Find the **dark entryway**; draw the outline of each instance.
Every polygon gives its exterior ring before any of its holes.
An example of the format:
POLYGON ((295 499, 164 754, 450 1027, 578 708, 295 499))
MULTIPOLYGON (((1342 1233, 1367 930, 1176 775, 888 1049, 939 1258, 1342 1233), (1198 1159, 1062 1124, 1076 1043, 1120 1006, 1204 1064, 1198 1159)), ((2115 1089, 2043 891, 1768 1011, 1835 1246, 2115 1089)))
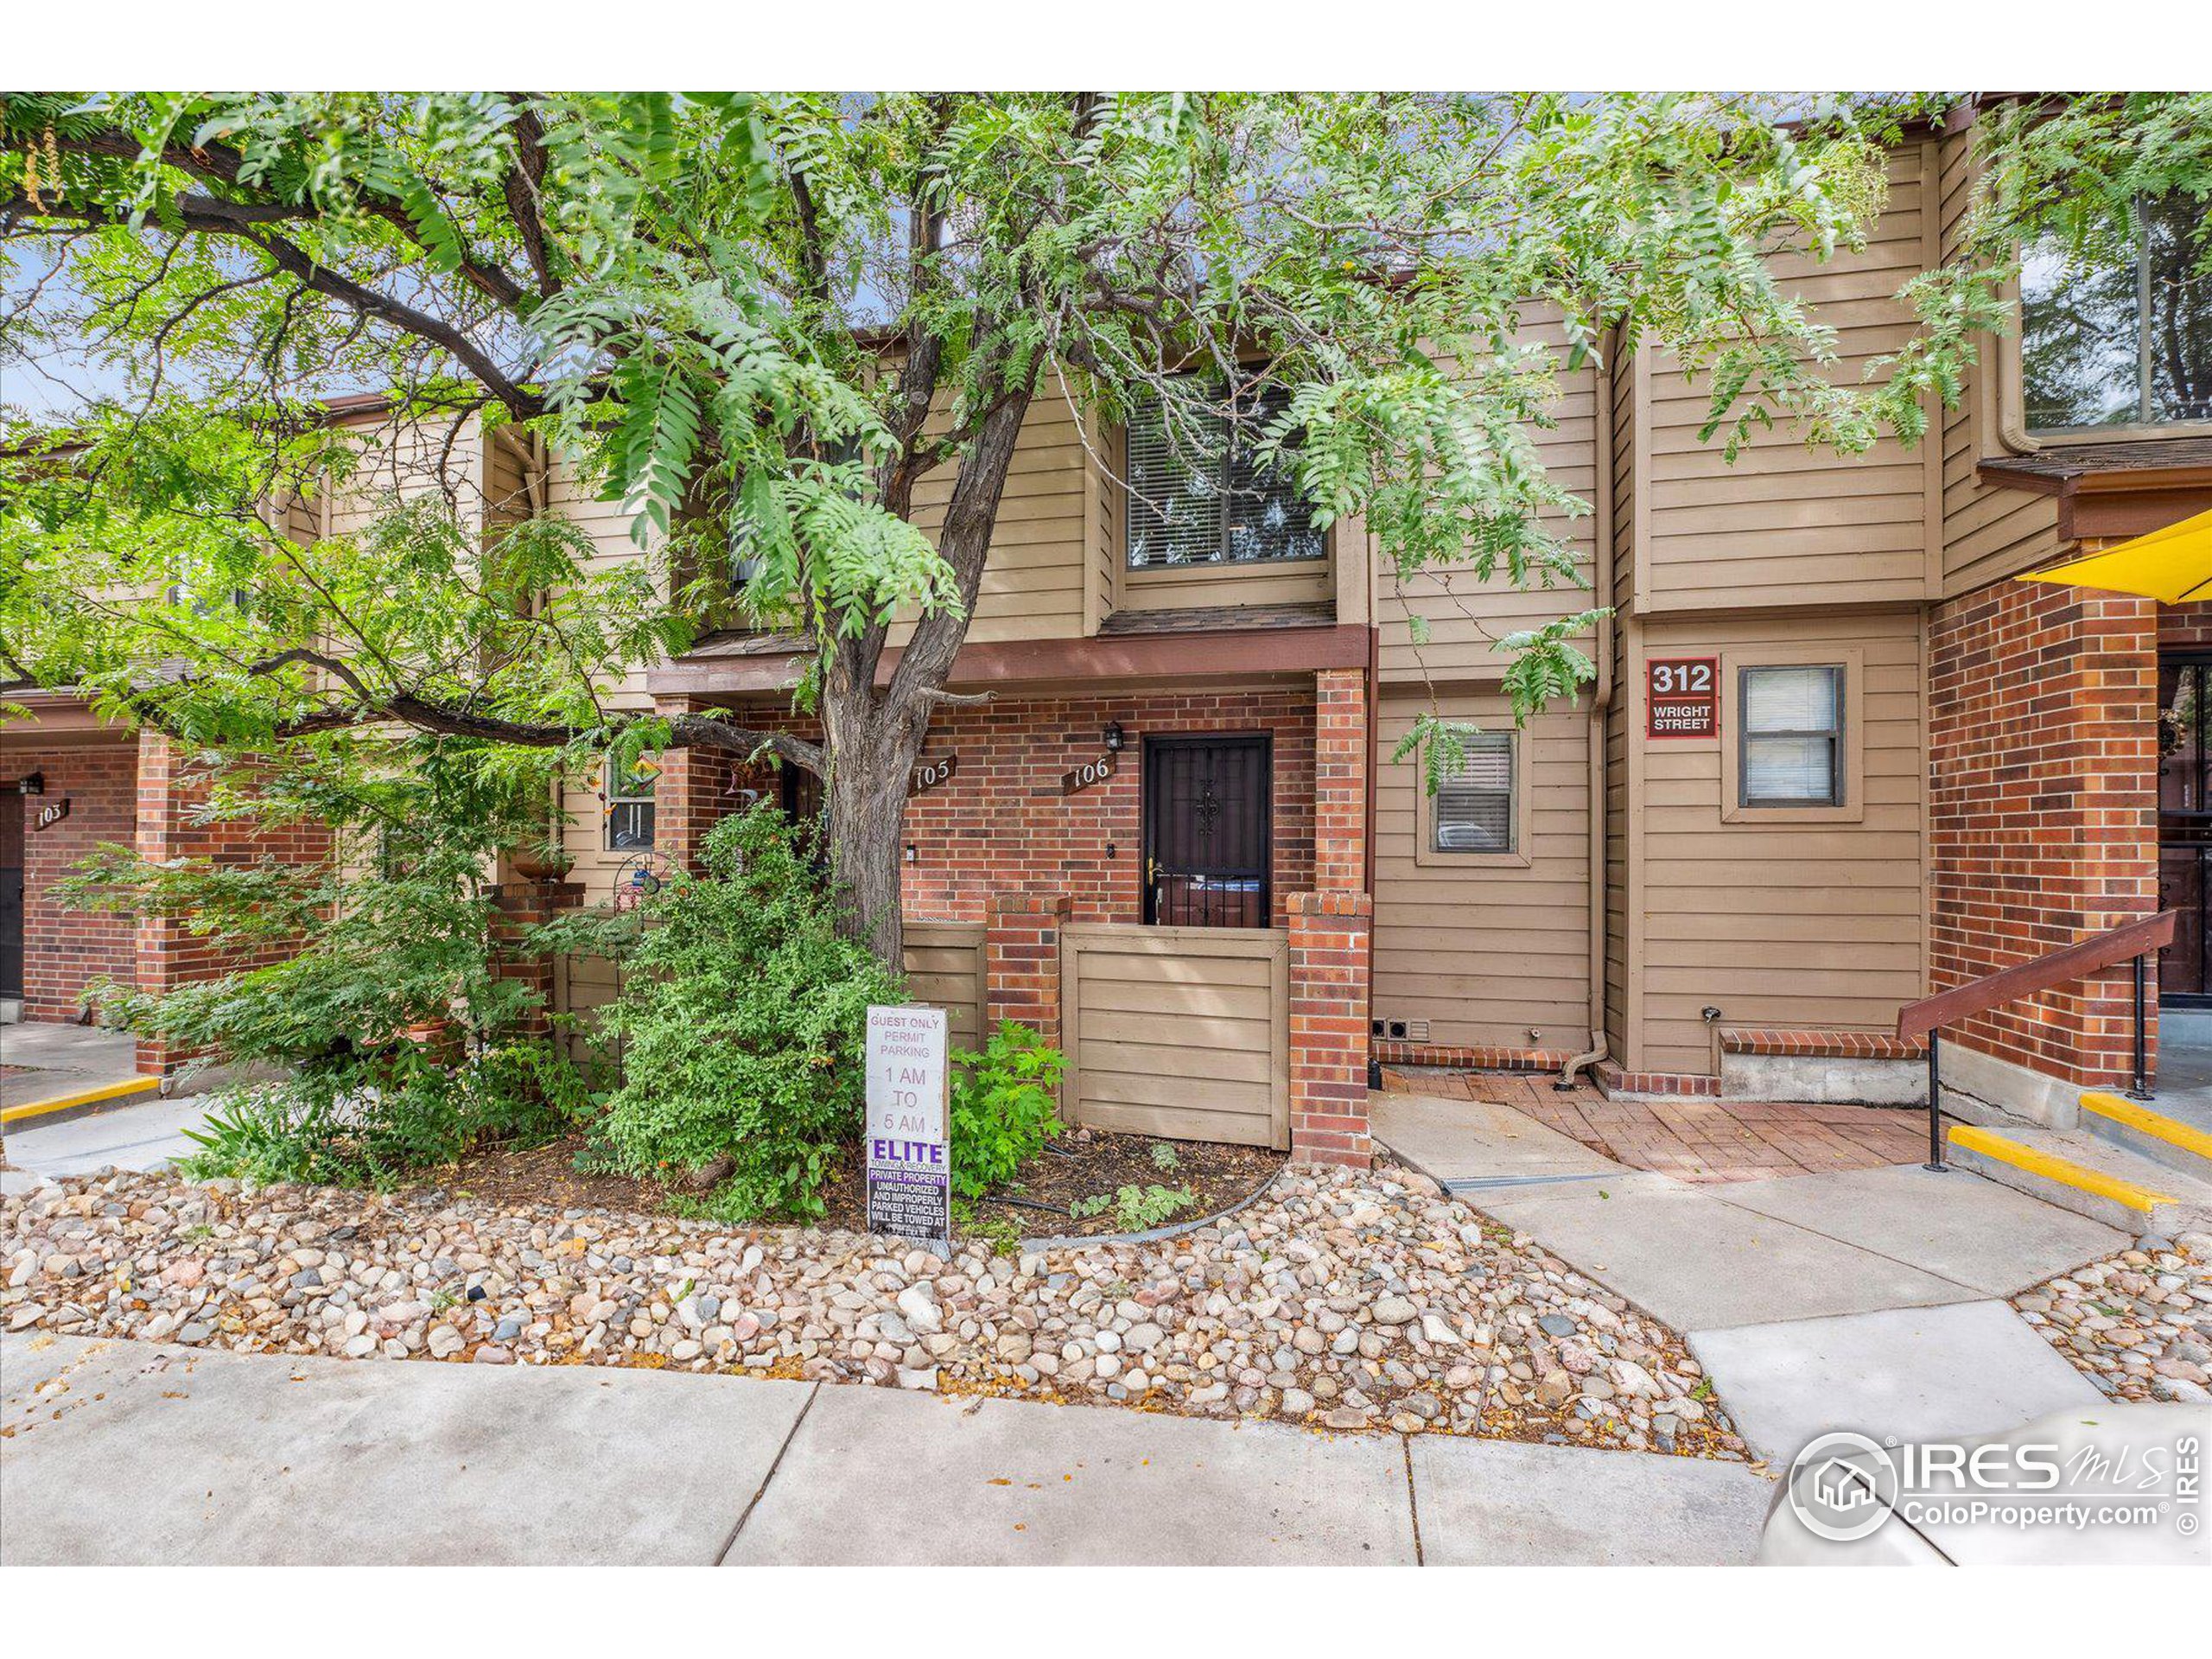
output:
POLYGON ((2212 653, 2165 655, 2160 661, 2158 798, 2159 906, 2179 912, 2173 943, 2159 957, 2159 985, 2161 1003, 2181 1007, 2212 1007, 2212 930, 2207 930, 2207 902, 2212 896, 2212 653))
POLYGON ((1262 928, 1270 925, 1271 745, 1268 736, 1145 737, 1143 762, 1144 921, 1147 925, 1262 928))
POLYGON ((24 798, 14 786, 0 784, 0 999, 13 1000, 22 996, 23 975, 25 872, 24 798))

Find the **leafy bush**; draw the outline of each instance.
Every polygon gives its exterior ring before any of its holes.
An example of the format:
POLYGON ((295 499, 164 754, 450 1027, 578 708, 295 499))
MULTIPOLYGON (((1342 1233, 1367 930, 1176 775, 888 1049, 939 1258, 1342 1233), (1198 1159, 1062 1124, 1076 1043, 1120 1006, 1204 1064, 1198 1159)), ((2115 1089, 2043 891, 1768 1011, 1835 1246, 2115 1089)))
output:
POLYGON ((864 1120, 864 1042, 868 1005, 899 1001, 902 987, 861 944, 838 937, 833 900, 771 803, 717 823, 703 841, 704 878, 679 874, 652 899, 623 993, 601 1013, 603 1030, 624 1041, 625 1084, 608 1099, 598 1135, 615 1166, 652 1179, 728 1166, 705 1210, 733 1221, 771 1214, 811 1217, 824 1209, 818 1190, 840 1153, 859 1136, 864 1120))
POLYGON ((1122 1186, 1112 1198, 1102 1193, 1071 1204, 1070 1212, 1078 1219, 1104 1213, 1110 1206, 1117 1229, 1128 1232, 1143 1231, 1159 1226, 1198 1201, 1195 1192, 1186 1188, 1169 1188, 1155 1184, 1141 1188, 1133 1185, 1122 1186))
POLYGON ((1034 1029, 1004 1020, 989 1038, 982 1054, 959 1053, 950 1084, 950 1148, 952 1186, 958 1196, 974 1199, 1004 1184, 1062 1129, 1054 1109, 1065 1060, 1060 1052, 1045 1045, 1034 1029))

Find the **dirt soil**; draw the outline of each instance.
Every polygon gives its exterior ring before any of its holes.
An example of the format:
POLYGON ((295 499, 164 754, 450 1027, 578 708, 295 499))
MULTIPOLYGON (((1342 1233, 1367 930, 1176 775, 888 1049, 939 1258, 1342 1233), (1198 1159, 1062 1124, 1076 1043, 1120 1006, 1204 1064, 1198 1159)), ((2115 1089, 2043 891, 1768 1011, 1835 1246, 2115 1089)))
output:
MULTIPOLYGON (((1284 1163, 1284 1155, 1268 1149, 1077 1129, 1065 1134, 1032 1160, 1007 1193, 1027 1203, 986 1199, 976 1207, 986 1222, 1008 1221, 1024 1236, 1095 1236, 1121 1230, 1111 1211, 1077 1220, 1068 1212, 1073 1201, 1102 1194, 1110 1197, 1124 1185, 1187 1188, 1197 1201, 1170 1217, 1167 1224, 1201 1218, 1236 1204, 1262 1186, 1284 1163), (1172 1147, 1176 1166, 1164 1171, 1155 1160, 1154 1146, 1172 1147)), ((560 1209, 585 1208, 652 1214, 669 1211, 672 1193, 655 1182, 618 1174, 582 1173, 575 1166, 587 1144, 582 1136, 534 1146, 489 1145, 471 1153, 455 1170, 442 1172, 423 1184, 505 1208, 537 1205, 560 1209)), ((817 1227, 865 1230, 865 1177, 856 1150, 824 1191, 828 1211, 817 1227)))

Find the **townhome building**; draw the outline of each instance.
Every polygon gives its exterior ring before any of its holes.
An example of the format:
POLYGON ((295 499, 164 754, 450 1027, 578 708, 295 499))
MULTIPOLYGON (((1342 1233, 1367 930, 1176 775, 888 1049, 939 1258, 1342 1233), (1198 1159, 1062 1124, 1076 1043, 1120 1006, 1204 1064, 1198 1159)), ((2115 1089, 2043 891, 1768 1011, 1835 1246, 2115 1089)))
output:
MULTIPOLYGON (((1700 436, 1710 391, 1648 346, 1563 367, 1542 459, 1592 511, 1556 523, 1589 589, 1518 590, 1463 566, 1402 581, 1356 523, 1316 531, 1289 488, 1224 442, 1207 476, 1143 410, 1113 428, 1046 387, 1022 432, 977 606, 950 689, 990 698, 941 710, 912 780, 902 839, 907 963, 914 995, 951 1008, 957 1037, 1020 1019, 1067 1052, 1063 1115, 1071 1122, 1366 1160, 1368 1092, 1376 1067, 1442 1066, 1586 1074, 1609 1094, 1910 1104, 1925 1099, 1924 1039, 1897 1036, 1899 1008, 2170 908, 2181 918, 2149 982, 2146 1071, 2183 1052, 2192 1010, 2212 1007, 2206 927, 2212 630, 2196 607, 2018 578, 2212 508, 2212 296, 2175 255, 2177 216, 2146 201, 2134 245, 2091 278, 2028 252, 2011 332, 1987 338, 1958 408, 1930 406, 1928 439, 1839 457, 1783 429, 1758 434, 1732 461, 1700 436), (1522 724, 1502 689, 1503 634, 1590 604, 1611 612, 1586 640, 1596 677, 1522 724), (1405 739, 1425 711, 1472 725, 1464 762, 1433 792, 1405 739)), ((175 931, 63 912, 51 880, 98 841, 204 851, 167 739, 108 728, 59 695, 0 731, 0 906, 19 868, 20 908, 0 912, 0 989, 30 1019, 67 1019, 99 972, 156 986, 212 969, 175 931)), ((614 902, 695 858, 712 823, 766 796, 803 817, 819 804, 812 779, 718 753, 672 750, 650 776, 572 778, 566 879, 509 881, 518 917, 562 904, 614 902)), ((1947 1027, 1942 1077, 1953 1109, 2063 1125, 2080 1090, 2133 1080, 2133 979, 2114 965, 1947 1027)), ((1888 198, 1865 249, 1779 266, 1840 335, 1837 376, 1854 382, 1913 331, 1897 289, 1952 246, 1973 177, 1968 128, 1914 131, 1890 152, 1888 198)), ((805 641, 732 629, 607 689, 621 707, 741 711, 748 725, 789 724, 805 641)), ((635 556, 628 520, 552 456, 468 430, 485 514, 564 513, 613 561, 635 556)), ((556 1001, 581 1012, 614 994, 621 963, 550 963, 556 1001)), ((1524 327, 1565 349, 1558 321, 1532 308, 1524 327)))

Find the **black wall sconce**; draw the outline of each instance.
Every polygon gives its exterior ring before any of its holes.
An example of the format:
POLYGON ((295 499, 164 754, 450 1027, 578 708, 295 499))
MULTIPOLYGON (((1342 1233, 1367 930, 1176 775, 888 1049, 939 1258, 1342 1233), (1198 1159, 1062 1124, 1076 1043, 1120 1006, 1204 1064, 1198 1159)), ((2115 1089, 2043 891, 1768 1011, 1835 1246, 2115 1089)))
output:
POLYGON ((1124 747, 1125 735, 1123 728, 1118 721, 1109 721, 1105 727, 1103 735, 1103 745, 1108 751, 1118 753, 1124 747))
POLYGON ((26 774, 19 781, 17 786, 19 792, 25 796, 43 796, 46 791, 46 781, 42 772, 35 771, 26 774))
POLYGON ((918 863, 918 849, 916 843, 911 842, 905 843, 904 853, 905 861, 910 865, 918 863))

